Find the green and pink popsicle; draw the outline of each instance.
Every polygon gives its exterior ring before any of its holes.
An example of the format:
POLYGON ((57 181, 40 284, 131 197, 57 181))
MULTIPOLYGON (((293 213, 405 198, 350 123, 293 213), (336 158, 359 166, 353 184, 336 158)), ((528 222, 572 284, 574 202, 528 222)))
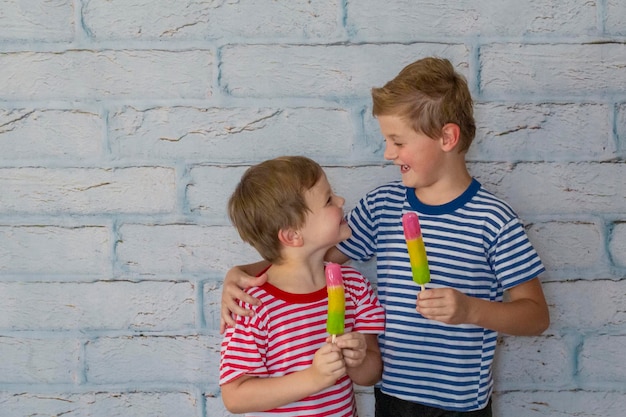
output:
POLYGON ((402 216, 403 227, 409 255, 412 272, 413 281, 420 285, 423 291, 426 283, 430 282, 430 273, 424 244, 418 217, 416 213, 412 212, 408 212, 402 216))
POLYGON ((328 333, 332 336, 332 341, 334 344, 336 336, 344 333, 345 319, 345 297, 342 274, 340 265, 335 263, 326 263, 325 272, 327 286, 328 300, 328 306, 327 329, 328 333))

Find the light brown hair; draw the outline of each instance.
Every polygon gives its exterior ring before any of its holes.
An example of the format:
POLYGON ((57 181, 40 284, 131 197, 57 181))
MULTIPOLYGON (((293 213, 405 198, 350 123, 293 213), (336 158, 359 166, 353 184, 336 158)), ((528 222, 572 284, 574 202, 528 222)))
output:
POLYGON ((311 159, 300 156, 284 156, 262 162, 247 169, 228 202, 228 213, 242 240, 253 246, 265 260, 277 264, 281 259, 281 244, 277 235, 281 229, 298 228, 303 225, 308 211, 304 195, 307 190, 311 189, 324 174, 321 166, 311 159))
POLYGON ((393 79, 380 88, 372 88, 373 108, 373 115, 396 115, 406 119, 417 133, 423 133, 432 138, 437 138, 441 136, 443 126, 449 123, 457 124, 460 129, 460 135, 458 151, 463 152, 467 151, 475 136, 475 123, 473 113, 473 101, 464 77, 456 72, 449 60, 432 57, 427 57, 408 65, 393 79))

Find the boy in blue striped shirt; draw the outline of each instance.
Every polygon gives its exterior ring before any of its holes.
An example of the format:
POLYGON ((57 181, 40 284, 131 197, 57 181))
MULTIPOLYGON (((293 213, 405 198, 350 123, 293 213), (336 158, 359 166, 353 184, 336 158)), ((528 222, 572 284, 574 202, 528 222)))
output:
MULTIPOLYGON (((403 179, 376 188, 367 194, 347 216, 353 236, 328 252, 326 259, 333 262, 364 261, 376 256, 378 295, 386 313, 386 328, 379 341, 384 365, 382 380, 375 389, 376 417, 453 416, 490 417, 493 386, 492 368, 498 332, 513 335, 539 335, 549 326, 549 312, 538 277, 545 269, 528 239, 519 218, 508 204, 487 191, 468 173, 465 156, 475 134, 472 99, 465 80, 446 59, 424 58, 409 65, 383 87, 372 89, 373 111, 385 140, 384 158, 398 166, 403 179), (418 213, 432 279, 424 292, 413 282, 402 226, 402 215, 410 211, 418 213)), ((233 324, 229 313, 248 314, 235 306, 235 297, 253 303, 239 288, 258 284, 264 277, 254 279, 246 274, 260 271, 259 263, 230 270, 225 280, 222 307, 222 325, 233 324)))

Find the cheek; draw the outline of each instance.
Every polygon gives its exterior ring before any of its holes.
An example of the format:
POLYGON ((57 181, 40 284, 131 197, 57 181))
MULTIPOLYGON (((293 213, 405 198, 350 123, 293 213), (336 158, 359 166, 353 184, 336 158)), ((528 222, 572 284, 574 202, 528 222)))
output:
POLYGON ((421 169, 426 166, 430 166, 435 162, 436 156, 432 149, 428 147, 422 147, 418 148, 406 149, 403 154, 403 161, 408 164, 415 168, 421 169))

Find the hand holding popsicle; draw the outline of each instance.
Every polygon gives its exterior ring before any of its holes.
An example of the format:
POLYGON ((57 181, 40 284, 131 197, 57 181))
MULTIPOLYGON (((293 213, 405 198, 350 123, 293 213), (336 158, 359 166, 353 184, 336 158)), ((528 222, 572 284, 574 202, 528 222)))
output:
POLYGON ((416 213, 412 212, 408 212, 402 216, 403 227, 409 255, 413 279, 416 283, 420 285, 423 291, 425 288, 425 284, 430 282, 430 273, 424 244, 418 217, 416 213))
POLYGON ((328 263, 325 269, 328 297, 328 306, 327 329, 328 333, 332 335, 332 342, 334 343, 336 336, 343 334, 344 330, 345 310, 345 298, 341 268, 339 264, 333 263, 328 263))

